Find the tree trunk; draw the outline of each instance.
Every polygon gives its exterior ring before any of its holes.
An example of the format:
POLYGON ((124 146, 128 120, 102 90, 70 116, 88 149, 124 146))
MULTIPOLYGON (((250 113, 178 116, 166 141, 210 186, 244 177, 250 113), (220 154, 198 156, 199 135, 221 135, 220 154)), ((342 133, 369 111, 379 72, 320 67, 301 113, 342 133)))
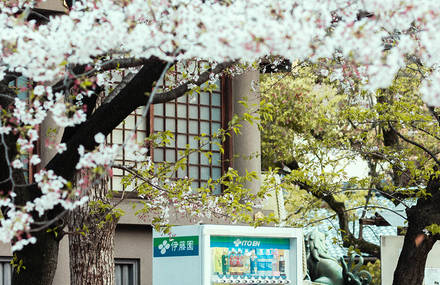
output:
POLYGON ((422 285, 423 283, 426 260, 429 252, 432 248, 435 242, 433 238, 416 231, 414 226, 410 225, 407 232, 401 254, 400 253, 398 264, 394 273, 393 285, 399 285, 403 284, 408 285, 422 285))
POLYGON ((53 232, 47 232, 44 230, 33 234, 38 240, 37 244, 28 245, 16 253, 17 259, 15 263, 18 264, 22 261, 22 266, 17 267, 13 270, 12 283, 14 285, 51 285, 57 267, 59 242, 53 232))
MULTIPOLYGON (((117 222, 107 222, 101 228, 94 227, 84 234, 73 234, 69 236, 70 264, 71 285, 115 285, 114 272, 114 233, 117 222)), ((84 212, 76 211, 72 215, 72 225, 76 224, 79 228, 83 224, 82 219, 84 212)))
MULTIPOLYGON (((59 237, 54 231, 49 231, 45 228, 31 234, 38 240, 37 244, 27 244, 22 250, 15 252, 14 270, 12 276, 12 285, 51 285, 56 271, 58 261, 59 237)), ((17 185, 26 185, 23 187, 16 186, 15 190, 17 194, 15 201, 17 205, 23 205, 28 201, 32 201, 39 193, 38 187, 34 184, 28 185, 24 177, 23 171, 19 170, 14 170, 13 175, 13 179, 17 185)), ((34 220, 37 222, 43 222, 54 218, 47 213, 41 217, 34 213, 34 220)), ((53 229, 59 226, 61 221, 58 221, 50 227, 53 229)), ((40 225, 33 225, 34 228, 40 225)))
POLYGON ((426 227, 435 224, 440 224, 440 207, 438 206, 440 202, 440 197, 439 188, 440 182, 438 178, 432 177, 427 186, 427 192, 433 196, 425 198, 419 198, 416 205, 407 210, 408 227, 403 246, 394 275, 393 285, 422 285, 423 283, 426 262, 428 254, 437 240, 439 239, 439 235, 432 235, 426 231, 426 227))
POLYGON ((70 233, 69 238, 70 264, 70 271, 71 285, 114 285, 115 281, 114 272, 115 272, 114 261, 114 235, 117 222, 118 219, 111 214, 107 215, 108 210, 102 207, 92 206, 94 201, 100 201, 109 206, 110 201, 106 197, 108 184, 106 178, 97 186, 92 188, 89 194, 90 200, 89 204, 87 204, 74 210, 68 217, 68 225, 70 233))

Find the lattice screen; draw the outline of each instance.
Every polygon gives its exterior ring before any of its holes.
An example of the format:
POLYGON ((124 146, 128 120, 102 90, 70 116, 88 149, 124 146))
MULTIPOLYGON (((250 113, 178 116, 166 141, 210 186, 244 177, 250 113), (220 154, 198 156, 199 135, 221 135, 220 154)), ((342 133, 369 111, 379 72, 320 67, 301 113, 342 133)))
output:
MULTIPOLYGON (((132 113, 107 136, 107 143, 121 145, 125 142, 130 134, 134 131, 137 143, 143 143, 149 132, 148 125, 148 118, 142 118, 144 107, 140 107, 132 113)), ((118 168, 113 168, 113 176, 110 180, 110 186, 112 190, 119 191, 123 189, 121 182, 122 178, 129 173, 128 172, 118 168)), ((127 158, 127 157, 123 148, 117 157, 115 164, 118 164, 126 166, 137 166, 136 162, 127 158)), ((119 84, 125 74, 123 72, 111 73, 111 80, 115 85, 119 84)), ((130 191, 133 190, 134 185, 124 190, 130 191)))
MULTIPOLYGON (((181 178, 188 177, 194 180, 192 184, 192 188, 198 188, 210 178, 217 179, 221 176, 222 170, 222 156, 217 145, 196 140, 195 137, 204 134, 211 140, 220 143, 220 139, 213 139, 212 137, 220 128, 224 127, 224 119, 222 108, 224 99, 221 92, 220 83, 219 81, 212 93, 202 92, 184 96, 170 102, 154 105, 153 131, 155 132, 168 130, 174 134, 175 141, 163 147, 153 149, 153 161, 156 163, 164 161, 170 162, 174 162, 179 159, 179 151, 184 151, 187 144, 192 149, 201 149, 204 151, 212 153, 212 159, 210 164, 207 157, 202 153, 198 152, 194 152, 190 154, 187 160, 187 166, 185 170, 180 169, 175 175, 176 178, 181 178)), ((177 68, 174 75, 176 77, 181 76, 181 72, 177 68)), ((163 84, 166 89, 167 81, 163 84)), ((216 191, 220 193, 220 186, 216 191)))
MULTIPOLYGON (((163 147, 155 147, 150 153, 155 163, 167 161, 172 163, 179 159, 179 151, 183 151, 188 143, 190 149, 201 149, 212 153, 211 164, 203 153, 195 152, 190 154, 187 161, 187 166, 185 170, 180 170, 175 174, 175 178, 181 178, 188 177, 194 180, 192 187, 197 189, 210 178, 217 179, 222 175, 222 157, 219 147, 214 144, 204 143, 193 138, 204 134, 212 140, 221 143, 218 139, 212 139, 213 134, 226 125, 226 117, 223 109, 225 98, 221 90, 220 82, 219 80, 211 94, 207 92, 194 93, 163 104, 156 104, 150 109, 154 116, 147 119, 134 130, 134 126, 141 120, 142 108, 136 110, 107 137, 107 143, 122 144, 126 137, 131 131, 135 130, 138 143, 143 141, 149 132, 159 132, 167 130, 174 134, 174 141, 163 147), (150 119, 153 125, 150 126, 150 119)), ((121 181, 122 177, 128 173, 119 169, 114 169, 111 185, 113 190, 122 190, 121 181)), ((183 75, 176 67, 172 74, 167 76, 162 85, 165 90, 168 84, 183 75)), ((137 165, 134 161, 127 160, 123 152, 115 163, 126 165, 137 165)), ((112 79, 115 84, 121 81, 123 74, 115 74, 112 79)), ((216 192, 221 193, 220 186, 216 192)))

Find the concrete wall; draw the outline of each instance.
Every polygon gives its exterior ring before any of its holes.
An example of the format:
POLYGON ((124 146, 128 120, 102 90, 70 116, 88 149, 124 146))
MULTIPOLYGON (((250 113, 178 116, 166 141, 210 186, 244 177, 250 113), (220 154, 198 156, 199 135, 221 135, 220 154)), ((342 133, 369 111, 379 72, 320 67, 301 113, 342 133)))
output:
POLYGON ((41 167, 45 167, 50 160, 56 155, 57 151, 53 148, 46 146, 46 140, 51 141, 56 143, 60 143, 63 135, 64 129, 58 126, 53 119, 53 115, 50 111, 47 116, 44 120, 40 126, 40 137, 42 138, 40 141, 41 146, 40 147, 40 151, 41 167))
POLYGON ((61 285, 70 284, 70 278, 69 257, 69 246, 68 237, 66 236, 61 240, 60 244, 58 256, 58 261, 57 268, 54 279, 53 284, 54 285, 61 285))
POLYGON ((9 244, 1 243, 0 241, 0 256, 3 257, 11 257, 12 255, 11 251, 10 246, 9 244))
POLYGON ((152 285, 152 228, 149 226, 138 226, 118 225, 115 240, 115 258, 122 258, 139 259, 140 263, 140 285, 152 285))
POLYGON ((66 10, 66 9, 63 5, 63 0, 47 0, 44 2, 42 2, 38 4, 36 8, 47 10, 49 10, 59 12, 65 12, 66 10))
MULTIPOLYGON (((403 246, 404 240, 404 236, 381 236, 381 275, 382 285, 392 285, 394 271, 397 265, 398 259, 403 246)), ((440 284, 440 244, 438 241, 429 253, 426 265, 425 276, 425 280, 424 285, 429 285, 440 284)))

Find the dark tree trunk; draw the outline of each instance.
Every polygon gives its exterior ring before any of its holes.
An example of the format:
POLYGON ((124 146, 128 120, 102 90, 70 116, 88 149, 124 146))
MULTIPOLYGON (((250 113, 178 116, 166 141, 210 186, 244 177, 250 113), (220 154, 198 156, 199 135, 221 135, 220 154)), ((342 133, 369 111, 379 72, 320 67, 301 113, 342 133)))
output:
POLYGON ((399 285, 403 284, 412 285, 422 285, 423 283, 426 260, 429 252, 432 248, 435 242, 435 240, 431 237, 419 232, 416 226, 410 225, 406 234, 402 251, 399 257, 398 264, 394 273, 393 285, 399 285))
MULTIPOLYGON (((32 233, 38 240, 38 244, 31 244, 26 246, 21 250, 15 253, 15 266, 12 276, 12 285, 51 285, 57 266, 59 241, 53 232, 48 232, 47 229, 32 233)), ((15 185, 14 191, 16 192, 17 196, 15 200, 16 205, 25 205, 27 201, 31 201, 37 197, 39 193, 39 189, 34 183, 28 186, 22 170, 15 169, 12 174, 12 179, 15 185)), ((12 190, 12 185, 10 177, 10 169, 6 162, 5 155, 4 145, 0 143, 0 181, 4 181, 0 185, 0 196, 12 190)), ((9 135, 4 137, 8 148, 9 161, 16 155, 16 136, 9 135)), ((39 217, 34 214, 34 220, 38 222, 51 219, 46 215, 39 217)), ((3 207, 2 211, 5 215, 9 209, 3 207)))
MULTIPOLYGON (((55 233, 57 226, 61 225, 59 221, 53 224, 50 231, 46 228, 32 233, 37 240, 37 244, 30 244, 26 246, 21 250, 15 253, 15 264, 20 265, 13 270, 12 285, 51 285, 57 266, 58 260, 59 236, 55 233)), ((23 187, 17 186, 15 190, 17 196, 15 201, 17 205, 23 205, 28 201, 35 199, 39 192, 38 188, 34 183, 23 187)), ((25 185, 26 182, 22 171, 14 171, 13 177, 16 185, 25 185)), ((40 218, 36 213, 33 218, 37 222, 43 222, 52 219, 48 212, 40 218)))
POLYGON ((44 230, 34 234, 39 243, 26 246, 21 250, 16 253, 18 260, 23 262, 19 270, 13 270, 12 285, 51 285, 57 268, 59 243, 53 232, 48 233, 44 230))
POLYGON ((427 192, 433 196, 425 198, 419 198, 417 204, 411 208, 407 209, 408 227, 403 246, 394 275, 393 285, 422 285, 423 283, 425 268, 427 257, 435 242, 439 239, 439 235, 432 235, 426 231, 426 227, 435 224, 440 224, 440 206, 439 208, 440 198, 439 187, 440 183, 439 178, 432 177, 427 186, 427 192))
MULTIPOLYGON (((69 236, 70 270, 71 285, 114 285, 115 281, 114 274, 115 270, 114 265, 114 233, 116 226, 116 221, 110 221, 99 227, 95 226, 89 227, 89 231, 84 234, 73 234, 69 236)), ((73 212, 71 216, 70 222, 72 226, 76 225, 81 226, 83 218, 87 215, 88 211, 80 211, 83 209, 78 209, 73 212)))
MULTIPOLYGON (((86 204, 70 213, 68 219, 68 226, 71 233, 69 237, 70 267, 70 271, 71 285, 115 285, 114 271, 114 234, 118 218, 113 215, 106 209, 86 204)), ((109 206, 111 202, 107 197, 107 190, 108 184, 105 178, 100 184, 90 190, 89 196, 91 202, 99 201, 109 206)))

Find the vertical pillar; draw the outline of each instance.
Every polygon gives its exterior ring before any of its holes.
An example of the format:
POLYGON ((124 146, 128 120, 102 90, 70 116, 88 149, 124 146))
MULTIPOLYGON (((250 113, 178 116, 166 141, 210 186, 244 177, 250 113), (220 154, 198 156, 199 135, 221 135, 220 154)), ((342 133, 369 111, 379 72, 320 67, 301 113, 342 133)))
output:
MULTIPOLYGON (((261 153, 260 132, 257 125, 258 121, 251 124, 247 122, 243 122, 243 126, 240 130, 242 134, 233 135, 232 151, 234 156, 232 164, 233 168, 237 170, 242 175, 246 174, 246 170, 249 172, 255 171, 257 173, 258 179, 251 182, 247 183, 246 187, 250 189, 255 193, 260 189, 261 179, 261 153)), ((232 113, 240 116, 240 115, 254 111, 258 108, 260 100, 259 89, 253 90, 252 86, 258 86, 259 78, 259 70, 249 71, 232 79, 232 113), (248 102, 250 110, 238 102, 243 100, 248 102)))
POLYGON ((40 152, 41 166, 42 168, 46 167, 47 163, 57 154, 57 151, 53 148, 46 146, 46 140, 58 143, 62 141, 61 140, 63 135, 64 129, 58 126, 52 118, 53 116, 50 111, 47 116, 40 126, 40 152))

